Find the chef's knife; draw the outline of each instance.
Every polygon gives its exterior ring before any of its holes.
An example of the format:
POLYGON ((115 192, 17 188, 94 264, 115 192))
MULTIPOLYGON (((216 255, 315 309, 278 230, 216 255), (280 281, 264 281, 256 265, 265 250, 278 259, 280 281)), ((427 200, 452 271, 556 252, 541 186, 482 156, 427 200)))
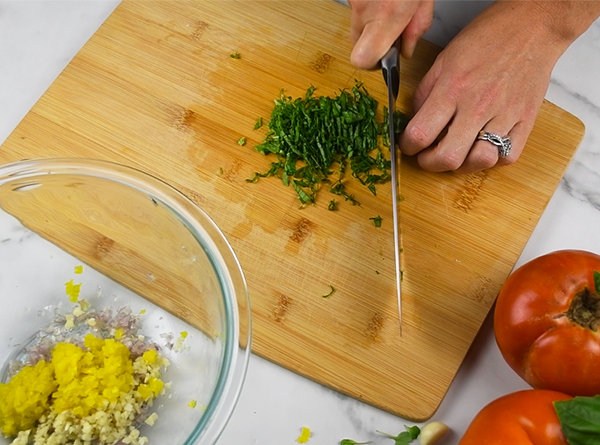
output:
POLYGON ((394 124, 394 117, 395 103, 398 95, 400 82, 400 68, 399 61, 398 42, 396 42, 381 60, 382 71, 388 90, 388 115, 391 171, 392 195, 393 221, 394 245, 397 297, 400 335, 402 335, 402 293, 401 288, 402 276, 400 254, 399 219, 398 208, 397 147, 396 134, 394 124))

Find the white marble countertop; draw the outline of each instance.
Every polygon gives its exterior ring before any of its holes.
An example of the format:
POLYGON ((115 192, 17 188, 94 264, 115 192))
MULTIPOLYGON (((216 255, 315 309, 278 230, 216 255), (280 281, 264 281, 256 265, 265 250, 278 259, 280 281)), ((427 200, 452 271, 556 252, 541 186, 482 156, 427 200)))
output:
MULTIPOLYGON (((311 445, 334 445, 344 438, 359 440, 373 440, 373 444, 392 444, 390 440, 374 434, 376 429, 396 434, 409 422, 332 391, 261 359, 252 356, 244 390, 238 405, 219 443, 228 445, 248 444, 277 445, 294 444, 304 425, 312 430, 311 445)), ((591 29, 569 48, 554 70, 546 98, 580 118, 587 128, 585 138, 523 252, 518 264, 550 251, 565 248, 576 248, 600 252, 600 142, 600 31, 600 23, 596 22, 591 29)), ((4 141, 62 70, 119 3, 114 0, 90 1, 38 1, 0 0, 0 143, 4 141)), ((434 419, 447 423, 454 432, 438 445, 456 444, 472 418, 486 403, 503 394, 527 387, 507 366, 499 353, 493 337, 489 316, 434 419)), ((426 38, 442 46, 485 6, 486 2, 468 1, 460 2, 439 0, 437 4, 434 25, 426 38)), ((0 224, 0 241, 17 235, 0 224)))

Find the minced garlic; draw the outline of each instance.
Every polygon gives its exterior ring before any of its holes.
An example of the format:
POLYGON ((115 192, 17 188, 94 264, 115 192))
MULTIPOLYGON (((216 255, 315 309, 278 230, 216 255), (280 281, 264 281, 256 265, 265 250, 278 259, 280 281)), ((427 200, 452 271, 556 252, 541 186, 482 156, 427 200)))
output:
POLYGON ((72 313, 75 317, 80 317, 78 316, 84 315, 85 312, 82 310, 80 306, 76 306, 73 310, 72 313))
POLYGON ((153 426, 155 422, 158 418, 158 416, 156 413, 152 413, 145 421, 145 423, 151 426, 153 426))
POLYGON ((70 314, 66 314, 65 317, 65 326, 64 324, 65 329, 71 329, 75 327, 74 316, 75 315, 70 314))
MULTIPOLYGON (((112 444, 121 440, 126 444, 143 445, 148 440, 141 436, 135 425, 145 406, 151 406, 154 399, 164 392, 164 384, 161 379, 161 369, 169 364, 152 348, 133 361, 129 349, 114 338, 102 339, 88 333, 84 340, 84 348, 70 343, 57 343, 52 352, 52 360, 48 362, 41 360, 34 366, 25 366, 6 384, 0 384, 0 430, 7 436, 17 436, 11 445, 62 445, 76 443, 84 445, 99 444, 112 444)), ((152 414, 148 419, 152 425, 159 416, 152 414)))

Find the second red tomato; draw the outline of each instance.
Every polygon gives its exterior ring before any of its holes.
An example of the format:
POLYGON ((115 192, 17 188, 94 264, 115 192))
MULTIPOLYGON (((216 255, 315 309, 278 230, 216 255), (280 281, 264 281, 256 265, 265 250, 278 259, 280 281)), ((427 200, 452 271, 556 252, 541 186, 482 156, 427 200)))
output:
POLYGON ((497 300, 494 318, 494 329, 499 348, 507 363, 526 381, 534 388, 550 389, 572 395, 592 396, 600 393, 600 339, 598 329, 600 322, 600 298, 595 288, 594 271, 600 272, 600 255, 584 251, 568 250, 554 252, 537 258, 525 264, 512 273, 503 286, 497 300))

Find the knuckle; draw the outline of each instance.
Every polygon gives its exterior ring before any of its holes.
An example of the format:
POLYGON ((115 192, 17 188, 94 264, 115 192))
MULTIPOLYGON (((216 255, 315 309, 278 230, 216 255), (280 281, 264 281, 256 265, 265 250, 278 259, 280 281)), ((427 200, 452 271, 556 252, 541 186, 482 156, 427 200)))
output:
POLYGON ((405 131, 406 131, 408 140, 414 145, 420 148, 424 148, 428 146, 431 142, 431 136, 427 128, 419 124, 409 124, 405 131))
POLYGON ((442 168, 446 171, 454 171, 459 169, 462 165, 464 161, 464 157, 460 156, 458 152, 454 152, 452 153, 448 153, 444 155, 441 159, 441 164, 442 168))
MULTIPOLYGON (((457 151, 452 151, 450 152, 445 152, 443 153, 439 152, 433 156, 430 156, 429 159, 422 158, 423 163, 427 163, 429 167, 436 171, 456 171, 462 166, 464 161, 464 157, 457 151)), ((431 153, 432 155, 435 153, 431 153)))
POLYGON ((492 167, 497 163, 498 159, 498 155, 490 150, 485 150, 477 154, 477 158, 473 160, 475 165, 481 169, 486 169, 492 167))
POLYGON ((463 74, 459 74, 454 76, 451 80, 449 86, 449 93, 456 99, 460 97, 466 91, 468 91, 470 84, 470 82, 467 76, 463 74))
POLYGON ((428 31, 431 27, 433 22, 433 15, 431 14, 425 14, 420 16, 417 22, 417 27, 420 31, 421 35, 428 31))

